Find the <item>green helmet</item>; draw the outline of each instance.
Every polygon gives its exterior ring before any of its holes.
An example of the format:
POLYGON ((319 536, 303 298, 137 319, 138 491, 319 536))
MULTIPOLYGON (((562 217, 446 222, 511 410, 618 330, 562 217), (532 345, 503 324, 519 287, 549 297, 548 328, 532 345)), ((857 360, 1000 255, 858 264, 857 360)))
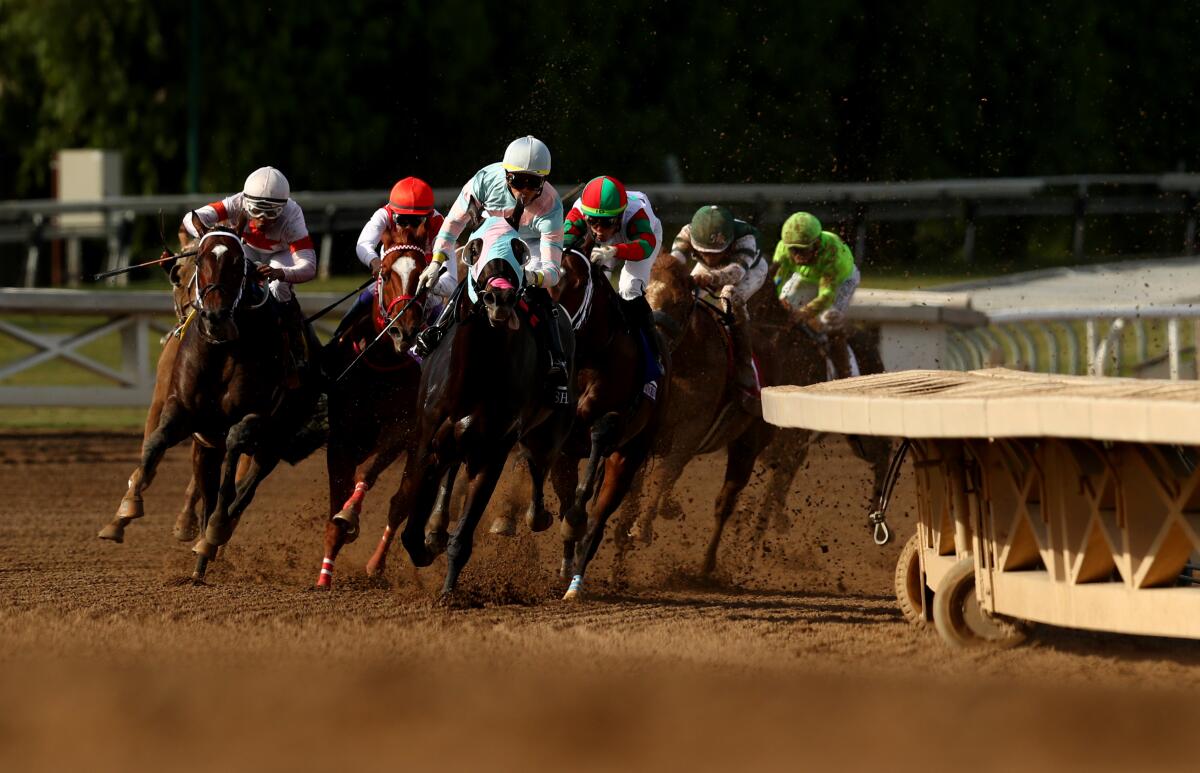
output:
POLYGON ((804 250, 810 249, 813 245, 819 242, 822 231, 821 223, 815 216, 806 212, 798 212, 791 215, 783 224, 781 241, 789 247, 794 247, 804 250))
POLYGON ((734 217, 728 209, 715 205, 707 205, 697 210, 690 223, 690 238, 693 248, 701 252, 710 253, 718 253, 724 251, 734 240, 734 217))

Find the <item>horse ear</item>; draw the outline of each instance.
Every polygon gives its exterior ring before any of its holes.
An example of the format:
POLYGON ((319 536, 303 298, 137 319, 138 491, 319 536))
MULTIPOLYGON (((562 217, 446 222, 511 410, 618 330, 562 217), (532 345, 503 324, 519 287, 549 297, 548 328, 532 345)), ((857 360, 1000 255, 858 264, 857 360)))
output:
POLYGON ((462 257, 463 263, 468 266, 473 266, 477 260, 482 250, 482 239, 477 238, 470 241, 465 245, 462 257))
POLYGON ((530 251, 528 245, 522 240, 514 237, 511 241, 512 250, 519 264, 523 265, 528 262, 530 255, 530 251))
POLYGON ((171 283, 174 287, 181 287, 181 278, 180 276, 182 268, 180 261, 176 260, 170 264, 169 268, 166 269, 171 283))
POLYGON ((189 215, 193 229, 197 237, 203 236, 209 230, 195 211, 193 209, 189 215))
POLYGON ((244 209, 239 214, 234 226, 234 230, 240 239, 248 223, 248 216, 244 209))

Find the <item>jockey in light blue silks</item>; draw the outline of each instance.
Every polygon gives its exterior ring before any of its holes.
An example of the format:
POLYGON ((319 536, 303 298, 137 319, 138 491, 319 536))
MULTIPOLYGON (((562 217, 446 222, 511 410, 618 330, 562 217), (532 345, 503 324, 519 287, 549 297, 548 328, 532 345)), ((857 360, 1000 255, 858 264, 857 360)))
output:
MULTIPOLYGON (((526 300, 539 316, 548 321, 545 325, 550 366, 546 377, 554 390, 565 394, 568 371, 555 319, 560 312, 545 289, 556 285, 562 274, 563 210, 559 194, 546 180, 551 168, 550 154, 547 146, 535 137, 528 136, 512 141, 506 150, 502 161, 484 167, 466 183, 447 215, 435 242, 433 258, 421 276, 417 292, 428 288, 433 294, 451 298, 445 309, 452 309, 460 284, 457 262, 451 259, 459 236, 468 225, 483 218, 503 218, 527 247, 528 256, 523 263, 523 278, 526 300)), ((442 317, 419 336, 414 350, 419 357, 427 356, 441 338, 452 317, 451 313, 443 313, 442 317)))

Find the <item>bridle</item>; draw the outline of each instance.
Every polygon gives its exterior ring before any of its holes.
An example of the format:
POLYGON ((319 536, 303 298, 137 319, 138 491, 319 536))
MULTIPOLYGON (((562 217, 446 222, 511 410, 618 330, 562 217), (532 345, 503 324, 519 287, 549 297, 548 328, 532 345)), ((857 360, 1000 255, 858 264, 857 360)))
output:
MULTIPOLYGON (((196 248, 197 252, 195 270, 192 281, 194 292, 193 299, 189 305, 198 312, 203 311, 203 301, 209 293, 222 287, 220 282, 213 282, 201 287, 199 278, 201 258, 205 255, 204 243, 207 239, 215 237, 226 237, 235 240, 241 254, 242 264, 242 274, 234 300, 229 309, 231 314, 236 311, 243 297, 249 276, 252 262, 246 254, 244 243, 239 235, 232 231, 221 229, 213 229, 201 236, 196 248)), ((269 296, 269 292, 264 291, 262 300, 246 308, 256 309, 265 304, 269 296)))
MULTIPOLYGON (((385 305, 383 289, 385 284, 384 271, 381 269, 376 280, 376 317, 377 329, 382 330, 390 328, 400 316, 406 312, 410 305, 416 303, 422 314, 424 313, 424 302, 419 295, 407 294, 398 295, 385 305), (393 313, 398 305, 404 303, 401 307, 393 313)), ((380 254, 381 261, 389 255, 394 253, 403 251, 420 253, 424 262, 428 252, 423 246, 412 244, 397 244, 385 248, 380 254)))

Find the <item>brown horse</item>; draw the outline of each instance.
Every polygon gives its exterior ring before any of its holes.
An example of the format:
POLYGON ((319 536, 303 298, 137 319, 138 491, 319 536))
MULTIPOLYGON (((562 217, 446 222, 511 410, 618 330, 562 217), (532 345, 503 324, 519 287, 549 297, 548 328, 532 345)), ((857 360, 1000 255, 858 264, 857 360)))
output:
POLYGON ((208 563, 231 536, 239 518, 252 499, 259 483, 287 453, 290 462, 296 449, 287 447, 296 427, 305 424, 317 399, 316 385, 308 382, 290 393, 283 388, 286 342, 281 315, 267 303, 266 290, 254 283, 240 237, 244 220, 234 229, 206 227, 193 212, 192 223, 200 237, 191 305, 197 314, 183 332, 171 371, 157 426, 144 443, 141 463, 134 471, 116 517, 98 536, 120 542, 128 522, 142 516, 142 491, 150 484, 165 450, 192 435, 197 442, 193 471, 205 504, 205 534, 194 548, 198 558, 194 579, 202 580, 208 563), (243 480, 235 480, 238 462, 245 453, 254 455, 243 480))
MULTIPOLYGON (((562 518, 563 554, 560 576, 572 580, 564 598, 570 601, 581 597, 583 577, 602 540, 607 521, 623 501, 651 449, 667 405, 670 376, 670 355, 663 354, 663 372, 647 385, 641 330, 624 318, 620 299, 601 267, 593 265, 581 250, 567 249, 563 257, 564 276, 556 287, 558 299, 570 316, 576 334, 575 385, 579 395, 575 411, 575 423, 562 455, 552 471, 552 483, 565 511, 562 518), (602 480, 590 517, 586 509, 600 476, 602 480), (582 481, 579 475, 579 459, 587 459, 582 481)), ((657 349, 666 352, 660 341, 657 349)))
MULTIPOLYGON (((472 552, 473 536, 513 446, 520 442, 531 471, 532 487, 529 519, 535 531, 550 527, 552 520, 543 503, 543 482, 569 431, 574 412, 571 405, 555 405, 547 396, 546 363, 533 325, 558 324, 565 355, 570 363, 575 344, 567 315, 541 319, 519 312, 521 279, 504 259, 488 259, 468 282, 475 282, 476 303, 461 291, 452 302, 454 325, 423 364, 418 407, 418 438, 416 450, 405 467, 402 483, 391 503, 388 528, 369 564, 369 572, 381 572, 391 534, 407 519, 401 539, 415 566, 427 567, 445 545, 449 562, 441 597, 451 594, 472 552), (449 474, 460 464, 466 469, 467 491, 463 513, 448 540, 441 530, 426 535, 426 527, 449 474)), ((513 232, 513 252, 524 255, 524 246, 513 232)), ((468 256, 479 256, 468 243, 468 256)))
MULTIPOLYGON (((725 447, 727 458, 724 481, 715 503, 715 523, 701 571, 708 574, 713 568, 722 530, 754 468, 757 457, 775 435, 775 429, 757 416, 740 408, 735 397, 721 309, 698 296, 687 267, 667 252, 657 258, 646 293, 673 356, 672 396, 655 449, 657 461, 652 473, 641 480, 641 489, 658 492, 653 503, 644 511, 632 530, 633 536, 648 540, 654 514, 674 504, 671 493, 686 464, 695 456, 725 447)), ((766 384, 778 383, 778 359, 762 356, 770 347, 760 347, 758 361, 760 379, 766 384)), ((750 302, 751 319, 758 319, 763 294, 771 295, 768 282, 750 302)))
POLYGON ((332 379, 346 374, 328 387, 329 433, 327 456, 331 516, 325 531, 325 555, 316 587, 330 588, 335 560, 343 544, 354 541, 359 533, 359 518, 367 492, 373 487, 379 475, 411 447, 415 437, 415 411, 421 366, 408 352, 426 317, 424 300, 416 294, 417 280, 428 259, 425 251, 427 220, 416 226, 391 224, 383 236, 381 254, 382 266, 370 296, 371 314, 357 318, 331 340, 322 351, 325 369, 332 379), (363 358, 347 372, 349 366, 365 351, 363 358), (389 341, 371 346, 382 335, 389 341))
MULTIPOLYGON (((756 416, 735 407, 721 309, 697 293, 686 266, 669 255, 661 255, 655 265, 647 295, 671 347, 676 352, 672 384, 672 402, 655 453, 659 463, 640 489, 656 492, 653 501, 643 509, 630 530, 632 538, 650 542, 654 516, 677 517, 682 513, 673 496, 673 487, 692 457, 724 447, 728 450, 725 479, 714 506, 714 525, 700 569, 704 575, 713 572, 723 530, 761 454, 771 476, 766 506, 781 507, 789 487, 814 438, 811 433, 777 430, 756 416)), ((759 374, 763 385, 787 383, 806 384, 825 379, 826 362, 808 338, 794 331, 785 309, 775 296, 770 276, 750 301, 750 315, 756 334, 759 374)), ((855 439, 851 448, 874 467, 876 497, 886 474, 889 445, 885 439, 855 439)), ((867 369, 879 359, 870 352, 862 360, 867 369)))

